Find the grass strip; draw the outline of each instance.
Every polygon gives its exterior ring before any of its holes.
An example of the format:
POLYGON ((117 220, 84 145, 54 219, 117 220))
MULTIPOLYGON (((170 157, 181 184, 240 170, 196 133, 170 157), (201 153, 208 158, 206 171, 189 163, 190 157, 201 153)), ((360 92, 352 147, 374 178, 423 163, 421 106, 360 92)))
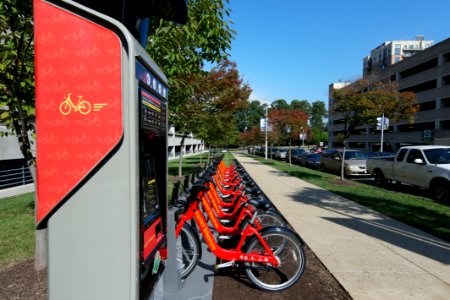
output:
POLYGON ((35 225, 34 202, 34 193, 28 193, 28 194, 0 199, 0 270, 9 265, 26 260, 34 255, 34 249, 35 233, 34 229, 35 225))
POLYGON ((379 212, 385 215, 441 238, 450 242, 450 206, 436 202, 429 198, 409 194, 386 189, 346 179, 344 185, 339 176, 308 168, 296 165, 289 166, 289 164, 281 161, 269 160, 260 157, 250 156, 254 159, 264 164, 271 166, 280 171, 308 182, 379 212))

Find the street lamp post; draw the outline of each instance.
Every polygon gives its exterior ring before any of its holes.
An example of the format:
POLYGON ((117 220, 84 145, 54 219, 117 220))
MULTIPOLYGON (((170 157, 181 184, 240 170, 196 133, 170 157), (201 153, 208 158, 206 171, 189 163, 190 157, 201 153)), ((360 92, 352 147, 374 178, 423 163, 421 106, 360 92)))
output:
POLYGON ((268 157, 268 108, 271 106, 266 106, 265 109, 265 159, 269 158, 268 157))
POLYGON ((291 135, 290 137, 291 128, 288 124, 286 127, 286 131, 288 135, 289 139, 289 150, 288 148, 289 156, 289 165, 292 166, 291 159, 291 135))
POLYGON ((303 130, 304 128, 302 127, 300 128, 301 132, 299 136, 302 141, 302 147, 304 147, 304 143, 306 135, 303 130))

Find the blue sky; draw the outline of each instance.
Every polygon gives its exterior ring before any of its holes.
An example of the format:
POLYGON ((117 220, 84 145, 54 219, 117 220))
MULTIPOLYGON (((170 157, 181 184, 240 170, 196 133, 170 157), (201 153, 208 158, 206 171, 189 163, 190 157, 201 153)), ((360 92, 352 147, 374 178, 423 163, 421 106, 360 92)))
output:
POLYGON ((424 35, 426 40, 433 40, 437 43, 450 37, 450 0, 407 1, 403 0, 387 1, 341 0, 342 1, 326 0, 305 1, 301 0, 230 0, 232 27, 238 33, 232 44, 231 59, 236 62, 240 73, 253 90, 251 99, 270 103, 277 99, 284 99, 289 102, 294 99, 306 99, 312 102, 318 100, 328 103, 328 85, 333 82, 353 80, 362 76, 362 59, 374 48, 386 41, 393 40, 407 40, 414 39, 416 35, 424 35))

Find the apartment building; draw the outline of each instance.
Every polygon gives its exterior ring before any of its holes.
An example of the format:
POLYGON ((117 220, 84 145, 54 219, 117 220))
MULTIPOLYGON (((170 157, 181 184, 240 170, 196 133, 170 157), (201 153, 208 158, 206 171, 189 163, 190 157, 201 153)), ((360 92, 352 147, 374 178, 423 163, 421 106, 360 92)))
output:
MULTIPOLYGON (((415 123, 411 125, 406 121, 391 122, 383 133, 383 150, 388 151, 396 151, 400 146, 415 144, 423 144, 450 145, 450 38, 419 52, 414 55, 386 67, 378 73, 382 77, 397 81, 399 86, 399 92, 412 91, 416 93, 417 102, 420 106, 420 111, 416 114, 415 123)), ((354 131, 348 142, 350 147, 373 151, 380 149, 381 143, 381 131, 370 126, 362 126, 354 131)), ((334 147, 342 145, 337 138, 338 134, 343 132, 344 127, 342 115, 329 113, 329 145, 334 147)), ((341 88, 346 85, 342 83, 334 83, 329 86, 330 92, 334 88, 341 88)), ((329 97, 329 107, 332 107, 333 98, 329 97)))
POLYGON ((424 40, 424 35, 417 35, 415 40, 403 40, 387 41, 372 50, 368 56, 363 59, 363 76, 365 77, 369 75, 373 72, 378 72, 390 66, 414 55, 434 45, 434 41, 430 40, 424 40))

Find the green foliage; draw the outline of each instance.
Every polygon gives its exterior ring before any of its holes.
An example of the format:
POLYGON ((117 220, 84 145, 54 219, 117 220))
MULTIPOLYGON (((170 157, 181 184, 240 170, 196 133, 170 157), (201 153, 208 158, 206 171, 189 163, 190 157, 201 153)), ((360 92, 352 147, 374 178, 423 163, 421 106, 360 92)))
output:
POLYGON ((327 115, 327 111, 325 107, 325 103, 319 100, 314 102, 313 101, 310 111, 310 117, 309 122, 310 120, 311 131, 308 137, 309 142, 316 145, 327 140, 328 136, 326 128, 322 119, 327 115))
POLYGON ((412 123, 414 120, 414 116, 418 109, 416 103, 415 94, 410 92, 398 92, 397 84, 395 82, 372 79, 370 80, 365 78, 356 81, 350 85, 340 89, 334 89, 332 92, 333 102, 330 108, 333 112, 341 114, 343 118, 345 127, 343 139, 344 145, 355 128, 366 124, 370 124, 374 125, 377 117, 379 117, 384 113, 385 116, 393 120, 406 119, 412 123))
POLYGON ((231 47, 231 42, 236 33, 230 27, 231 20, 228 19, 230 12, 226 5, 229 0, 191 0, 188 4, 188 21, 186 25, 180 26, 168 21, 158 20, 153 20, 150 26, 150 36, 147 50, 150 55, 162 69, 168 78, 170 86, 170 122, 177 123, 176 116, 186 109, 184 102, 193 94, 196 83, 193 77, 203 73, 204 62, 218 63, 226 58, 231 47))
POLYGON ((197 75, 192 77, 195 82, 193 94, 184 101, 183 108, 178 110, 174 115, 173 121, 179 132, 192 132, 196 137, 204 140, 209 144, 215 146, 226 146, 230 143, 234 144, 237 139, 238 130, 237 129, 234 114, 241 110, 246 109, 248 105, 248 98, 252 90, 244 83, 240 77, 235 63, 225 60, 220 62, 217 66, 207 73, 197 75))
POLYGON ((272 109, 289 109, 290 107, 290 105, 286 102, 287 101, 283 99, 280 99, 273 101, 271 105, 272 109))
POLYGON ((3 123, 11 132, 17 136, 24 157, 28 160, 33 160, 30 148, 30 142, 28 137, 28 133, 34 133, 35 129, 34 124, 35 115, 34 100, 34 73, 32 1, 25 1, 3 0, 0 6, 0 123, 3 123))
POLYGON ((260 124, 260 119, 264 116, 265 110, 263 105, 257 100, 252 100, 254 101, 251 101, 247 110, 246 111, 246 124, 247 130, 254 127, 259 128, 260 124))
POLYGON ((299 100, 295 99, 291 101, 290 106, 293 109, 301 110, 302 111, 308 115, 312 114, 311 113, 311 105, 308 100, 299 100))
POLYGON ((324 123, 323 124, 323 119, 327 114, 327 110, 323 101, 318 100, 318 101, 313 102, 310 111, 309 116, 310 114, 310 122, 311 128, 316 129, 323 129, 324 123))

